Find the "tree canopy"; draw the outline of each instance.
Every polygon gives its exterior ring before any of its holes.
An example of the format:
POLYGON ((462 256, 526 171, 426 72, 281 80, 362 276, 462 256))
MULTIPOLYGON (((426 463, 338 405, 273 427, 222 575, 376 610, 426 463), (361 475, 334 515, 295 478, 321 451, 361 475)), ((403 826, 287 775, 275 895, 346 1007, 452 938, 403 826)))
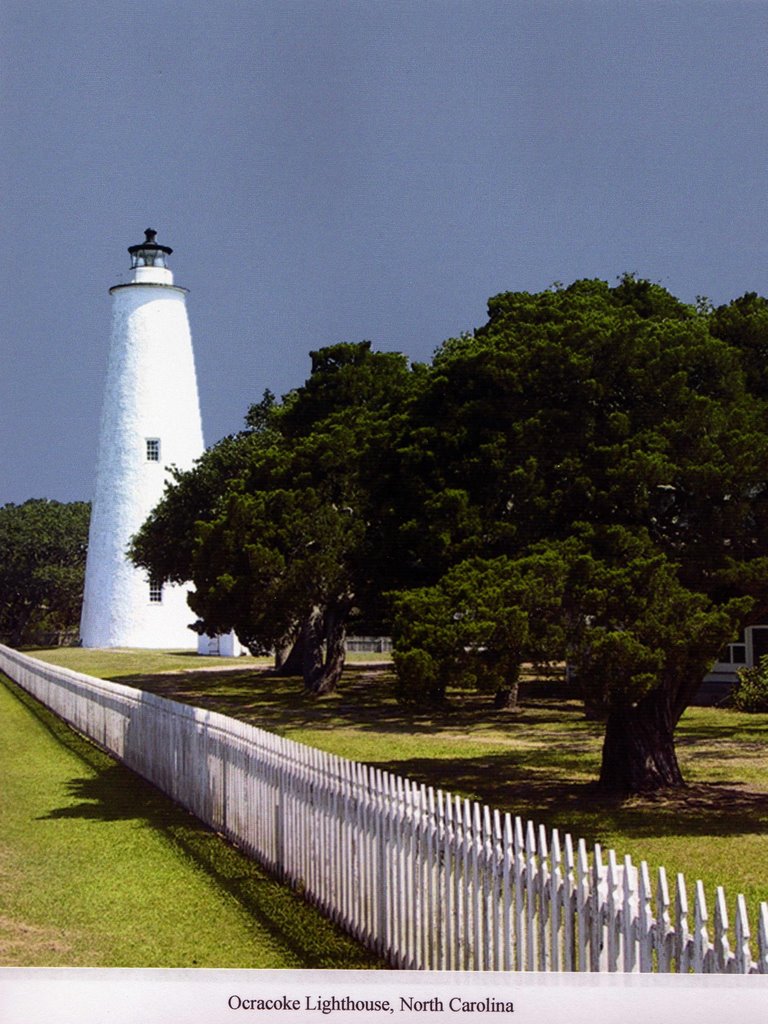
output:
POLYGON ((82 502, 64 503, 43 499, 31 499, 20 505, 7 504, 0 508, 0 632, 13 647, 31 642, 40 634, 52 634, 63 638, 78 628, 82 601, 90 510, 90 504, 82 502))
POLYGON ((337 345, 313 353, 309 380, 279 403, 269 397, 250 411, 245 432, 210 449, 192 472, 178 477, 135 541, 134 557, 156 577, 193 580, 200 629, 235 629, 255 649, 280 648, 299 641, 307 687, 319 693, 335 685, 341 668, 344 628, 352 615, 374 623, 390 616, 402 699, 439 701, 458 678, 513 699, 521 663, 567 659, 590 710, 607 718, 601 783, 607 788, 629 791, 682 783, 674 749, 674 729, 710 663, 739 626, 768 611, 768 576, 767 303, 753 294, 718 309, 684 304, 659 285, 625 274, 615 286, 591 279, 537 293, 508 292, 490 299, 488 322, 473 333, 445 341, 428 366, 410 366, 400 355, 373 352, 369 344, 337 345))
POLYGON ((300 666, 307 689, 320 694, 335 687, 344 664, 344 641, 349 617, 364 608, 375 615, 381 579, 387 578, 386 557, 381 541, 389 506, 383 482, 387 476, 388 438, 410 388, 410 369, 401 355, 373 352, 368 341, 355 345, 340 344, 311 354, 313 371, 304 385, 277 404, 269 397, 248 412, 246 431, 211 448, 190 473, 179 474, 133 543, 133 558, 157 578, 194 581, 195 592, 190 601, 201 631, 212 633, 234 630, 253 651, 296 649, 290 664, 300 666))

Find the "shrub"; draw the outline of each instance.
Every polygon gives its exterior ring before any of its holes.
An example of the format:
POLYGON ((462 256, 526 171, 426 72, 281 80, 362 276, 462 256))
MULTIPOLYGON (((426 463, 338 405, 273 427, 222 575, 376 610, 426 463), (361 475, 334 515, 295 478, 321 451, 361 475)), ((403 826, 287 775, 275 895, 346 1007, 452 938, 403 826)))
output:
POLYGON ((440 704, 445 700, 446 681, 441 676, 438 665, 429 653, 419 648, 413 648, 406 650, 393 652, 393 658, 397 675, 397 685, 396 692, 398 700, 404 703, 440 704))
POLYGON ((740 670, 738 674, 738 682, 731 695, 732 704, 738 710, 751 713, 768 712, 768 654, 760 658, 758 665, 740 670))

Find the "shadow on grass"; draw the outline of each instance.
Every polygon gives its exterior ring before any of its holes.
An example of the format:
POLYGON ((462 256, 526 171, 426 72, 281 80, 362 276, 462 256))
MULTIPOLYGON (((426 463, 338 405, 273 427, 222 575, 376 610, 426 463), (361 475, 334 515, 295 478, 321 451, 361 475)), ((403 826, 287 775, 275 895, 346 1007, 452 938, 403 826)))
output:
POLYGON ((745 713, 735 712, 729 709, 721 709, 717 713, 722 716, 722 724, 708 724, 700 722, 693 723, 684 718, 675 735, 676 746, 681 748, 711 742, 733 742, 734 736, 738 736, 742 730, 748 731, 743 719, 748 718, 748 730, 751 742, 758 744, 764 748, 768 738, 768 717, 763 721, 758 720, 756 716, 749 716, 745 713))
POLYGON ((591 764, 571 750, 557 756, 557 769, 542 766, 540 751, 526 751, 464 759, 421 758, 377 763, 378 767, 436 788, 444 788, 448 778, 451 791, 549 827, 571 832, 575 839, 582 836, 590 843, 601 841, 606 834, 619 831, 632 838, 671 836, 720 836, 768 833, 768 794, 751 791, 736 782, 694 783, 682 789, 633 798, 611 797, 600 791, 595 782, 582 781, 584 773, 596 774, 599 766, 593 755, 591 764))
POLYGON ((12 683, 7 683, 9 689, 54 737, 88 766, 93 775, 72 779, 69 784, 70 793, 80 803, 50 810, 46 819, 135 820, 163 835, 169 844, 201 870, 245 909, 259 926, 266 931, 305 968, 334 969, 381 968, 384 963, 360 946, 323 917, 294 891, 271 875, 144 780, 72 730, 32 697, 12 683))
MULTIPOLYGON (((519 716, 492 709, 490 694, 458 693, 452 705, 424 711, 397 703, 391 666, 367 667, 348 666, 338 691, 321 699, 306 695, 300 678, 279 677, 264 669, 185 671, 117 678, 119 682, 183 702, 215 710, 279 734, 304 729, 320 732, 346 728, 385 735, 431 735, 444 730, 449 743, 456 733, 474 740, 502 732, 513 741, 508 752, 476 756, 397 758, 376 761, 378 767, 470 798, 594 842, 618 831, 632 838, 671 836, 733 836, 768 832, 768 795, 745 785, 743 766, 733 780, 691 784, 683 790, 630 799, 611 798, 599 791, 593 782, 599 771, 601 723, 585 721, 580 701, 560 698, 537 698, 531 686, 519 716), (530 747, 532 734, 545 737, 546 749, 530 747)), ((768 720, 764 726, 737 713, 722 710, 723 724, 683 719, 675 743, 690 756, 714 757, 724 766, 740 760, 740 755, 760 751, 762 734, 768 734, 768 720), (742 729, 749 739, 737 739, 742 729)))
MULTIPOLYGON (((577 701, 530 701, 515 715, 493 708, 493 694, 459 693, 446 705, 424 709, 401 704, 396 700, 391 667, 357 669, 353 666, 348 668, 337 691, 319 698, 306 693, 300 677, 279 677, 266 670, 179 672, 114 677, 114 681, 174 700, 227 714, 262 728, 282 733, 287 729, 306 729, 325 730, 348 726, 364 732, 420 734, 455 729, 476 734, 535 719, 536 725, 563 724, 581 707, 577 701)), ((591 734, 599 735, 602 726, 582 720, 578 726, 591 734)))
MULTIPOLYGON (((517 715, 492 709, 489 695, 459 694, 452 705, 426 711, 401 705, 395 700, 392 671, 349 668, 337 692, 319 700, 305 694, 299 678, 282 678, 263 671, 158 674, 119 680, 172 699, 216 710, 277 733, 298 729, 325 731, 348 727, 357 731, 396 735, 426 735, 445 730, 449 737, 456 733, 475 739, 489 733, 518 734, 523 742, 504 752, 477 756, 398 758, 373 762, 376 767, 464 796, 594 842, 618 831, 632 838, 671 836, 734 836, 768 832, 768 794, 752 790, 739 779, 692 784, 681 790, 628 799, 606 796, 593 781, 599 775, 601 723, 585 720, 580 701, 529 697, 517 715), (547 734, 547 750, 526 743, 534 733, 538 739, 547 734)), ((741 754, 760 749, 760 740, 732 744, 742 719, 730 717, 720 725, 686 722, 678 732, 676 743, 681 752, 702 745, 722 764, 739 760, 741 754)), ((754 737, 755 723, 749 722, 750 736, 754 737)))

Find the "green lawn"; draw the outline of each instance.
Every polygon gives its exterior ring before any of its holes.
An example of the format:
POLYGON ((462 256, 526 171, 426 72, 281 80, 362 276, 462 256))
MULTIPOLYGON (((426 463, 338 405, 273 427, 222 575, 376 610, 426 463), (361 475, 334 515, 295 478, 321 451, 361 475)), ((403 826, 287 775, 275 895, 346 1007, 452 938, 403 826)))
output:
POLYGON ((579 702, 545 697, 526 697, 520 716, 492 710, 487 698, 455 693, 451 709, 427 713, 405 709, 394 700, 391 672, 385 666, 377 669, 349 667, 337 693, 317 701, 304 695, 299 679, 275 679, 250 660, 206 662, 203 672, 194 657, 143 652, 108 652, 62 649, 34 653, 38 657, 205 707, 211 707, 289 737, 353 759, 369 762, 571 833, 657 867, 664 864, 673 883, 675 873, 682 870, 691 888, 696 879, 703 879, 712 914, 714 887, 724 885, 732 913, 737 892, 743 892, 753 915, 759 901, 768 899, 768 717, 712 708, 690 708, 677 732, 678 753, 689 787, 677 794, 622 800, 605 798, 594 789, 600 758, 602 725, 585 719, 579 702))
POLYGON ((297 897, 134 774, 79 737, 27 695, 0 676, 0 811, 0 965, 30 966, 313 968, 359 968, 382 966, 297 897))

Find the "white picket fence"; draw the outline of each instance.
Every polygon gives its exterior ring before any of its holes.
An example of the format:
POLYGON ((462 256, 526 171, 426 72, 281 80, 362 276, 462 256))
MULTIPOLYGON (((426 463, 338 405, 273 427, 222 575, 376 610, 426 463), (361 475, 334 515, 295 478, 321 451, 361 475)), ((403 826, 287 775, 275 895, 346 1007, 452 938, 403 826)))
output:
POLYGON ((672 893, 663 867, 653 884, 646 863, 618 862, 614 851, 588 850, 584 843, 461 798, 277 736, 228 717, 49 665, 0 645, 0 670, 82 733, 132 768, 301 892, 351 934, 399 968, 443 970, 665 972, 768 974, 768 903, 761 903, 756 930, 751 928, 743 896, 737 898, 732 936, 724 891, 718 887, 711 918, 701 882, 695 883, 691 915, 686 882, 679 874, 672 893))

